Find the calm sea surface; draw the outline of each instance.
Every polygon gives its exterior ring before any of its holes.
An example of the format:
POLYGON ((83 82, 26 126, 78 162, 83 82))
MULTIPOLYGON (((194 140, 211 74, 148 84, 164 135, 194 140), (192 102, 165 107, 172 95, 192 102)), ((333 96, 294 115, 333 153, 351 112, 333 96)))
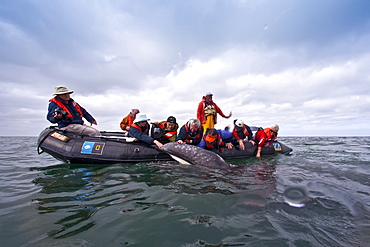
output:
POLYGON ((293 148, 292 155, 258 159, 252 158, 229 161, 244 167, 230 171, 226 171, 181 165, 175 162, 149 162, 94 166, 62 163, 45 153, 38 155, 36 149, 37 137, 0 137, 2 148, 0 155, 0 246, 196 246, 370 246, 370 137, 280 137, 280 141, 293 148))

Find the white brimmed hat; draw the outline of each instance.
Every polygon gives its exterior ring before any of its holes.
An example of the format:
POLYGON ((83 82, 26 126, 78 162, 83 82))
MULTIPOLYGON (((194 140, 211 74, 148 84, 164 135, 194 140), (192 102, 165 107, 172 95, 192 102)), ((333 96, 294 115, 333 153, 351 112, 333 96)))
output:
POLYGON ((234 123, 236 127, 242 128, 244 124, 243 120, 241 119, 238 119, 234 120, 234 123))
POLYGON ((151 120, 147 118, 146 114, 139 114, 138 116, 137 114, 135 121, 134 119, 134 123, 137 123, 143 121, 149 121, 151 120))
POLYGON ((68 90, 66 86, 57 86, 56 88, 55 86, 55 91, 54 95, 58 95, 72 93, 74 92, 72 90, 68 90))

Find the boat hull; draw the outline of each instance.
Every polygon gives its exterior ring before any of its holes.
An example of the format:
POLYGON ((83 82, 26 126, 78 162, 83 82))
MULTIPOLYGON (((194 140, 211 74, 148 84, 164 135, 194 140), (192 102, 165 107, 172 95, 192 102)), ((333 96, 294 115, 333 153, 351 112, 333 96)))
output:
MULTIPOLYGON (((102 137, 97 137, 79 136, 59 130, 52 126, 41 132, 38 139, 38 154, 46 152, 55 158, 64 162, 80 164, 104 164, 123 163, 138 162, 161 161, 166 161, 173 160, 171 156, 158 149, 155 145, 151 145, 141 142, 130 142, 130 138, 124 137, 123 133, 117 132, 102 132, 102 137)), ((255 156, 256 152, 256 146, 246 142, 245 145, 245 150, 239 150, 235 148, 231 149, 222 149, 216 152, 225 159, 245 158, 255 156)), ((275 142, 268 147, 262 147, 261 156, 270 156, 279 153, 285 154, 289 153, 293 150, 280 142, 275 142)))

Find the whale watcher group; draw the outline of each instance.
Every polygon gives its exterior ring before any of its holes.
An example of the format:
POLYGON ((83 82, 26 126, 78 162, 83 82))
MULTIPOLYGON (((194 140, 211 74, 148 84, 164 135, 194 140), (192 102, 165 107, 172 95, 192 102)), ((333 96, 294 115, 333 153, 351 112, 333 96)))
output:
MULTIPOLYGON (((168 143, 175 142, 186 145, 191 145, 210 150, 218 150, 221 148, 235 149, 245 150, 244 142, 247 141, 253 145, 257 145, 256 157, 260 157, 261 153, 262 147, 271 145, 277 137, 279 129, 279 125, 275 124, 267 128, 259 128, 254 135, 249 126, 241 119, 235 119, 233 122, 233 128, 217 129, 215 127, 218 115, 224 118, 231 118, 232 111, 226 116, 221 109, 213 100, 213 93, 207 92, 198 105, 197 112, 197 117, 189 119, 180 129, 176 117, 170 116, 164 121, 151 122, 145 113, 141 113, 139 109, 134 108, 123 119, 120 124, 120 127, 127 137, 135 137, 135 141, 142 142, 149 144, 155 144, 158 148, 162 148, 163 144, 168 143)), ((79 135, 92 136, 101 136, 100 131, 91 126, 97 124, 95 118, 84 108, 76 102, 70 96, 74 91, 70 90, 65 86, 55 86, 54 97, 49 100, 47 119, 52 123, 57 124, 59 129, 79 135), (83 117, 92 125, 90 126, 84 124, 83 117)))

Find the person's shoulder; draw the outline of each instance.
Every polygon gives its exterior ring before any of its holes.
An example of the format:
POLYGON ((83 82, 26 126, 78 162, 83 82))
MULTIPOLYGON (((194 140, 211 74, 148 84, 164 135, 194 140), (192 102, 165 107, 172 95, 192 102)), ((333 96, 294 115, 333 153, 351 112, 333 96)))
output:
POLYGON ((220 129, 216 129, 217 132, 222 136, 224 134, 224 130, 220 129))

